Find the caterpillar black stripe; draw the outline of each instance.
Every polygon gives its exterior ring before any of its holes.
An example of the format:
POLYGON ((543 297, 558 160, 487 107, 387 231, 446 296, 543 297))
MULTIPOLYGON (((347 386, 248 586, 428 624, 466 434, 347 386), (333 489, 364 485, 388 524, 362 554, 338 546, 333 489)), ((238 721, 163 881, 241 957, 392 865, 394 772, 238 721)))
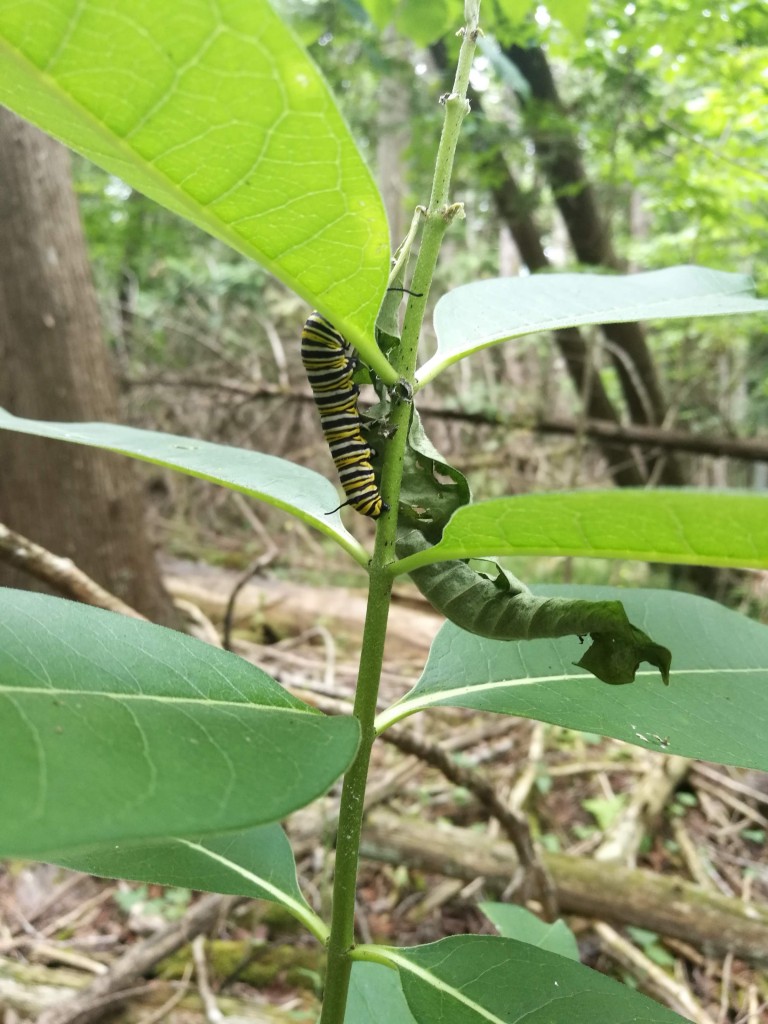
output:
POLYGON ((358 386, 353 380, 355 361, 347 342, 331 323, 318 313, 314 311, 305 323, 301 338, 301 356, 321 419, 322 428, 347 498, 346 504, 351 505, 357 512, 375 519, 388 509, 379 492, 371 462, 373 453, 362 434, 358 403, 358 386))

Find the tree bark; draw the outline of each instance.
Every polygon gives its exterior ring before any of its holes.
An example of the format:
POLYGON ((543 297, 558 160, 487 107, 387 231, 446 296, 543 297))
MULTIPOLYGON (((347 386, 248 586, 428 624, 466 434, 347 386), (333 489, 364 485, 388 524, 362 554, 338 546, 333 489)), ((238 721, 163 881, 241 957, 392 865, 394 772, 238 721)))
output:
MULTIPOLYGON (((524 195, 500 153, 492 151, 485 163, 495 182, 492 190, 497 209, 509 228, 524 262, 532 273, 552 266, 545 253, 540 234, 534 221, 529 202, 524 195)), ((580 330, 576 327, 557 330, 553 334, 587 418, 613 422, 620 427, 619 415, 591 361, 588 347, 580 330)), ((636 452, 628 459, 626 449, 606 442, 600 443, 600 449, 608 464, 610 475, 618 487, 640 487, 646 485, 648 473, 641 457, 636 452)))
MULTIPOLYGON (((72 188, 69 155, 63 147, 6 110, 0 110, 0 219, 4 233, 0 256, 0 404, 19 417, 67 421, 115 421, 118 406, 117 389, 108 358, 75 195, 72 188)), ((57 554, 71 558, 89 576, 150 619, 172 625, 178 621, 172 602, 163 589, 143 521, 143 503, 132 463, 108 453, 0 430, 0 520, 57 554)), ((48 588, 9 566, 0 566, 0 585, 44 590, 48 588)))

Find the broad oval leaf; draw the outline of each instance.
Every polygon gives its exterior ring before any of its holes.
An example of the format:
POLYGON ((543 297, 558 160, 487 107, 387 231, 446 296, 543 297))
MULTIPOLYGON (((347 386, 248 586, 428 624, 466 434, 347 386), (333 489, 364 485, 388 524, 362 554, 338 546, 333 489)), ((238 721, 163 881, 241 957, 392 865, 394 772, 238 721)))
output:
POLYGON ((111 5, 94 0, 0 0, 0 102, 145 194, 266 267, 310 303, 328 315, 386 381, 396 377, 373 341, 374 319, 387 282, 390 248, 386 220, 380 195, 320 72, 266 0, 183 0, 136 0, 111 5))
POLYGON ((172 630, 57 598, 0 588, 0 855, 49 860, 97 843, 144 840, 172 835, 210 835, 276 820, 322 794, 350 764, 358 742, 358 725, 353 718, 323 716, 288 694, 275 680, 242 659, 172 630))
POLYGON ((393 571, 398 574, 432 563, 459 558, 529 554, 632 559, 699 565, 768 568, 768 496, 753 493, 682 490, 646 490, 618 489, 607 491, 585 491, 526 495, 488 500, 459 508, 446 525, 439 543, 394 565, 393 571))
POLYGON ((524 907, 506 903, 492 902, 481 902, 478 907, 491 921, 501 936, 530 944, 576 961, 580 961, 580 953, 575 935, 564 921, 560 920, 550 923, 542 920, 524 907))
POLYGON ((756 299, 750 277, 693 266, 679 266, 662 270, 630 275, 578 274, 544 274, 525 277, 483 280, 458 287, 441 298, 435 307, 434 322, 437 339, 437 352, 417 372, 417 385, 422 386, 451 364, 483 348, 532 333, 584 325, 644 320, 768 312, 768 299, 756 299))
POLYGON ((598 587, 534 587, 536 594, 603 600, 621 600, 630 619, 673 652, 669 687, 662 686, 656 669, 641 668, 633 685, 608 688, 574 664, 584 651, 577 638, 555 641, 501 642, 474 636, 447 622, 435 638, 423 674, 409 693, 378 717, 379 732, 404 717, 430 707, 445 705, 516 715, 608 736, 650 749, 718 762, 768 770, 764 724, 768 719, 768 628, 706 599, 675 592, 598 587))
POLYGON ((362 565, 367 565, 370 556, 345 528, 338 513, 339 495, 330 481, 313 471, 284 459, 253 451, 182 436, 106 423, 61 423, 18 418, 0 408, 0 428, 33 435, 101 448, 172 469, 242 492, 284 510, 301 519, 336 541, 362 565))
POLYGON ((400 973, 402 988, 414 1020, 420 1024, 504 1024, 593 1024, 685 1024, 683 1018, 641 994, 570 959, 509 938, 464 935, 450 937, 424 946, 384 950, 380 947, 373 947, 396 965, 400 973))
POLYGON ((87 848, 69 856, 56 858, 57 863, 77 871, 110 878, 122 878, 156 884, 243 896, 279 903, 321 937, 325 938, 325 927, 307 904, 299 888, 292 849, 281 826, 274 823, 226 835, 200 838, 171 838, 152 843, 137 845, 118 843, 87 848))

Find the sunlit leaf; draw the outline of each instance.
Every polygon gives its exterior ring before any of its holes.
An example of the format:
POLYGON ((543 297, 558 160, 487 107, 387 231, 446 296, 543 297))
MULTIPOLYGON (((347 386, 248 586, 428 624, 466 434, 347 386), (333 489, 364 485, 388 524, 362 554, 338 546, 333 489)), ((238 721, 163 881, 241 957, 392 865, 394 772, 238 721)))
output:
POLYGON ((117 5, 91 0, 0 0, 0 102, 131 185, 261 264, 328 316, 388 381, 395 377, 373 342, 373 323, 387 280, 390 249, 387 225, 379 193, 321 74, 266 0, 183 0, 135 0, 117 5))
POLYGON ((768 568, 768 497, 756 493, 691 490, 647 490, 617 489, 608 491, 587 491, 525 495, 481 502, 458 509, 444 529, 441 541, 426 551, 409 557, 395 567, 397 572, 448 559, 473 557, 530 554, 632 559, 700 565, 768 568))

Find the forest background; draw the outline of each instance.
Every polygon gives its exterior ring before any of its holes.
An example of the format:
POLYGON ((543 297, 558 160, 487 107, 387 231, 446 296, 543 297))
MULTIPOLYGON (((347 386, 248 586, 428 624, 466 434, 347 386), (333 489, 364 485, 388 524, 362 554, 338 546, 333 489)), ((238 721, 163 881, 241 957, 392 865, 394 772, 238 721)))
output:
MULTIPOLYGON (((596 3, 550 5, 560 21, 543 8, 516 25, 499 10, 496 46, 489 40, 475 65, 473 115, 467 122, 454 192, 467 212, 448 237, 433 297, 471 278, 579 268, 646 270, 682 262, 753 274, 760 295, 766 292, 765 102, 767 25, 759 4, 596 3), (527 47, 546 47, 543 67, 512 64, 523 37, 527 47)), ((108 340, 119 368, 124 422, 270 451, 333 474, 300 363, 297 338, 307 309, 260 268, 79 159, 74 169, 108 340)), ((603 449, 588 436, 588 418, 724 439, 759 436, 768 416, 768 343, 762 318, 654 323, 646 329, 652 364, 629 369, 637 387, 634 406, 617 376, 616 344, 596 329, 582 330, 580 342, 595 368, 574 384, 568 373, 569 350, 550 336, 527 338, 463 361, 433 386, 422 413, 436 445, 471 479, 476 497, 605 484, 612 474, 603 449)), ((441 112, 436 100, 448 86, 454 41, 441 34, 453 22, 451 4, 426 5, 401 3, 395 24, 381 30, 356 2, 293 5, 294 23, 334 88, 386 199, 393 239, 403 238, 414 207, 427 192, 441 112)), ((171 473, 152 479, 159 533, 168 551, 244 566, 261 544, 230 496, 171 473)), ((716 446, 700 455, 655 445, 607 451, 616 482, 765 487, 766 462, 725 458, 716 446)), ((281 528, 292 529, 291 558, 311 563, 314 541, 274 515, 265 520, 279 548, 281 528)), ((352 516, 351 528, 365 530, 367 523, 352 516)))

